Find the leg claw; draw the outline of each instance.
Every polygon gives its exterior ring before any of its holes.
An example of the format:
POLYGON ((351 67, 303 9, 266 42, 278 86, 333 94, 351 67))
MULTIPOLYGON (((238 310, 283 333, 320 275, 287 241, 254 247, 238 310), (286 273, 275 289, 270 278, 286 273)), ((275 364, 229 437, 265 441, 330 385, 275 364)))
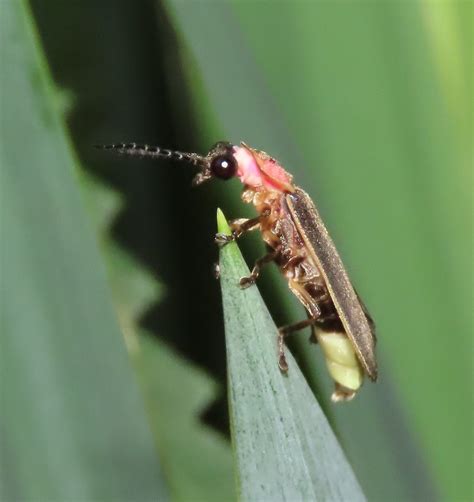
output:
POLYGON ((287 363, 286 358, 284 355, 280 355, 278 363, 279 368, 281 372, 286 373, 287 373, 289 368, 287 363))
POLYGON ((239 285, 241 289, 245 289, 255 284, 256 280, 257 279, 253 276, 251 275, 249 276, 240 278, 239 285))
POLYGON ((216 280, 219 280, 220 278, 220 267, 219 263, 214 263, 213 269, 213 273, 216 280))
POLYGON ((229 235, 221 233, 217 233, 215 236, 214 240, 216 244, 220 247, 222 247, 229 243, 234 241, 235 239, 235 234, 229 235))
POLYGON ((285 355, 285 348, 284 343, 285 333, 280 327, 278 334, 278 348, 279 354, 278 365, 281 372, 286 373, 288 372, 288 364, 285 355))

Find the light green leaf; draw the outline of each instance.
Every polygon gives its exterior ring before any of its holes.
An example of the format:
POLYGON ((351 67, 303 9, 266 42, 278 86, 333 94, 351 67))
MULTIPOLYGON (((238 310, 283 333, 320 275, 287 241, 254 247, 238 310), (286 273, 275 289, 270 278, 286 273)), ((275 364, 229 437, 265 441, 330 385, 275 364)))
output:
MULTIPOLYGON (((320 407, 291 354, 287 353, 289 368, 287 375, 282 374, 277 365, 277 329, 256 287, 241 290, 238 285, 239 278, 248 275, 249 271, 236 244, 232 243, 222 248, 220 255, 220 269, 225 322, 232 438, 236 456, 240 492, 243 500, 334 500, 365 500, 357 480, 320 407)), ((218 211, 218 232, 230 234, 224 215, 218 211)))
MULTIPOLYGON (((378 325, 380 378, 375 385, 366 385, 349 407, 338 407, 328 415, 369 499, 472 499, 470 434, 473 408, 469 393, 453 391, 471 385, 472 283, 465 278, 472 272, 472 165, 472 152, 464 138, 472 136, 472 103, 467 101, 472 64, 472 26, 469 2, 451 2, 446 8, 420 2, 280 2, 277 9, 269 9, 266 2, 223 2, 208 10, 181 0, 167 0, 183 45, 191 53, 209 100, 207 104, 198 94, 195 107, 210 104, 223 130, 218 139, 243 140, 276 156, 315 200, 353 280, 378 325)), ((299 319, 303 309, 295 308, 280 281, 272 281, 270 288, 261 291, 288 314, 285 323, 299 319)), ((312 389, 321 388, 326 378, 314 353, 305 343, 298 352, 312 389)), ((194 80, 188 86, 195 92, 194 80)))
POLYGON ((21 0, 2 2, 1 84, 2 122, 1 152, 2 250, 2 347, 1 351, 2 437, 1 500, 165 500, 167 496, 144 407, 119 328, 112 310, 104 272, 78 186, 74 155, 60 119, 58 94, 51 82, 29 11, 21 0))

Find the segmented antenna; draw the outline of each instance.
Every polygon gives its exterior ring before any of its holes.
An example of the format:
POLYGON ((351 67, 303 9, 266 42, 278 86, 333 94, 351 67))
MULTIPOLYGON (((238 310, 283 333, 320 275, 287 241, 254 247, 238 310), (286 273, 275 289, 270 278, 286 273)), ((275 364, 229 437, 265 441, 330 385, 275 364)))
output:
POLYGON ((145 158, 162 158, 188 162, 199 167, 206 167, 207 163, 205 158, 196 153, 189 153, 160 148, 159 146, 141 145, 134 143, 120 143, 122 144, 95 145, 96 148, 115 151, 115 152, 129 156, 135 156, 145 158))

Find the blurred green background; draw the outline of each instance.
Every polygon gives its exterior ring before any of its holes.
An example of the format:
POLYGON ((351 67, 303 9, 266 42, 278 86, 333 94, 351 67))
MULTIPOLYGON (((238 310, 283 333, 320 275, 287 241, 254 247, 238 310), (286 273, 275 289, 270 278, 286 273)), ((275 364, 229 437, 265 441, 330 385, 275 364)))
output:
MULTIPOLYGON (((191 188, 192 175, 185 166, 119 159, 93 150, 92 144, 135 141, 203 153, 217 140, 244 141, 277 157, 318 205, 349 270, 378 326, 379 383, 365 386, 354 402, 338 407, 328 402, 331 386, 318 351, 300 334, 291 346, 332 425, 369 500, 472 500, 472 2, 184 1, 130 1, 3 0, 1 7, 2 337, 2 500, 50 499, 115 500, 222 500, 235 498, 225 390, 225 347, 219 287, 212 275, 216 206, 222 207, 229 218, 252 214, 240 203, 238 182, 191 188)), ((260 287, 277 324, 299 319, 303 313, 273 269, 265 273, 260 287)), ((250 237, 242 244, 249 263, 263 251, 259 239, 250 237)))

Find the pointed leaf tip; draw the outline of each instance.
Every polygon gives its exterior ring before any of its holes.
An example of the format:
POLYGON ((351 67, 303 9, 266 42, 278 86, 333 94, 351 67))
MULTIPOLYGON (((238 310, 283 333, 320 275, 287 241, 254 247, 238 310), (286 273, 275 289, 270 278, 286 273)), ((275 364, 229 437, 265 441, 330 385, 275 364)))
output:
POLYGON ((217 211, 217 228, 219 233, 222 233, 226 235, 231 235, 231 230, 229 226, 226 218, 224 214, 220 208, 218 208, 217 211))

